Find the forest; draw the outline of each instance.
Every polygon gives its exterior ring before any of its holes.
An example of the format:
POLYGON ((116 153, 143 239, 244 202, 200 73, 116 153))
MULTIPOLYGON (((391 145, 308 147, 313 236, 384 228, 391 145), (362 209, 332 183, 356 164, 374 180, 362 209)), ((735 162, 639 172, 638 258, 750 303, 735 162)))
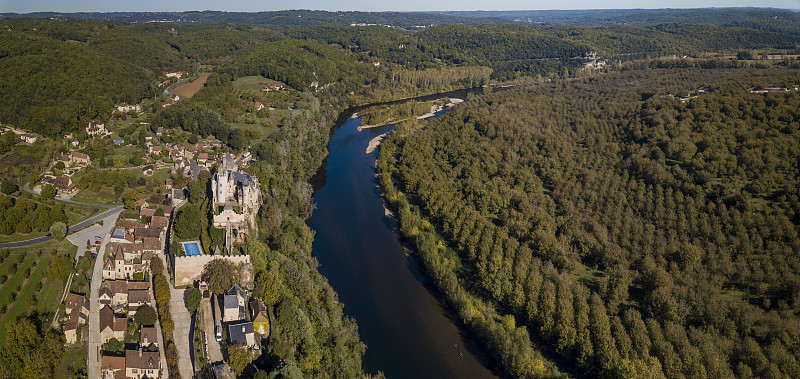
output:
POLYGON ((465 324, 478 334, 513 376, 536 376, 554 372, 523 364, 542 359, 532 351, 510 349, 499 339, 522 334, 560 363, 559 368, 580 376, 637 377, 797 377, 800 373, 800 264, 796 252, 800 250, 800 96, 796 90, 760 94, 747 91, 753 86, 796 88, 800 74, 796 69, 743 70, 687 68, 634 70, 499 92, 472 99, 426 125, 402 125, 382 143, 378 166, 386 197, 399 212, 402 233, 414 241, 422 260, 465 324), (494 322, 506 324, 505 332, 485 333, 494 322), (676 94, 692 91, 696 96, 682 102, 676 94))
MULTIPOLYGON (((256 161, 248 169, 263 184, 257 234, 247 239, 243 251, 252 256, 256 295, 269 305, 274 328, 265 352, 247 371, 257 377, 296 369, 310 377, 361 377, 365 346, 310 251, 314 233, 304 222, 313 211, 311 179, 326 158, 329 137, 340 113, 351 106, 509 81, 538 85, 501 91, 468 101, 431 124, 404 123, 383 143, 379 164, 382 185, 401 218, 401 230, 414 242, 429 274, 467 328, 481 339, 504 373, 519 377, 570 374, 621 376, 800 376, 798 365, 798 246, 798 92, 750 93, 747 88, 790 87, 798 85, 797 60, 773 63, 753 56, 737 60, 705 59, 704 53, 796 52, 800 39, 789 24, 762 18, 740 25, 658 23, 608 27, 487 25, 486 20, 459 18, 453 24, 409 30, 379 26, 348 26, 367 19, 352 13, 291 11, 255 14, 200 12, 190 15, 209 23, 125 23, 154 15, 124 14, 89 20, 66 18, 0 18, 0 121, 51 138, 83 129, 91 119, 109 120, 113 103, 144 101, 150 128, 183 129, 195 138, 213 135, 234 152, 249 147, 256 161), (254 76, 282 82, 280 122, 262 133, 251 133, 257 124, 241 125, 242 115, 251 116, 257 96, 234 87, 234 80, 254 76), (214 73, 195 97, 162 107, 164 71, 192 71, 197 63, 214 73), (598 72, 583 70, 590 51, 618 63, 598 72), (690 90, 698 97, 683 102, 676 97, 690 90), (688 56, 684 59, 646 59, 671 55, 688 56)), ((0 211, 21 222, 0 224, 5 231, 35 231, 38 224, 64 218, 63 208, 3 196, 0 211)), ((89 170, 77 181, 78 189, 133 186, 130 173, 89 170)), ((424 110, 419 105, 375 111, 373 121, 416 115, 424 110)), ((98 139, 83 148, 103 168, 112 148, 98 139)), ((413 25, 437 23, 449 17, 406 13, 403 23, 413 25)), ((395 22, 386 14, 374 14, 374 23, 395 22)), ((0 354, 1 362, 17 362, 21 357, 0 354)), ((14 144, 3 144, 3 154, 14 154, 14 144)))
MULTIPOLYGON (((62 18, 45 19, 25 17, 0 19, 4 31, 0 38, 0 79, 7 84, 0 88, 0 120, 49 137, 79 130, 91 120, 106 118, 115 102, 137 103, 144 99, 156 99, 161 92, 157 85, 167 71, 193 71, 194 61, 218 65, 208 83, 224 83, 240 77, 257 75, 283 82, 297 90, 324 91, 330 83, 341 82, 352 92, 353 104, 409 96, 523 78, 578 76, 587 60, 586 53, 595 52, 604 59, 620 62, 673 55, 695 57, 705 52, 735 52, 743 50, 766 49, 793 52, 800 46, 800 33, 780 18, 767 22, 765 17, 732 26, 668 23, 597 28, 570 26, 530 26, 506 24, 478 25, 445 25, 425 28, 416 32, 382 26, 350 26, 337 23, 273 30, 261 26, 209 23, 195 25, 162 23, 129 24, 121 21, 62 18)), ((229 123, 234 116, 219 111, 229 123)))

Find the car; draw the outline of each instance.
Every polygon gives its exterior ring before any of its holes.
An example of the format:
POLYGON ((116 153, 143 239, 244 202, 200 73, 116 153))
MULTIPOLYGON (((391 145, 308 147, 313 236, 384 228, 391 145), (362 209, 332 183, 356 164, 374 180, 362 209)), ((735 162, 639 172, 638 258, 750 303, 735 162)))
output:
POLYGON ((103 238, 100 236, 94 236, 95 240, 100 240, 103 238))
POLYGON ((217 325, 215 328, 216 340, 217 342, 221 342, 222 340, 222 338, 221 327, 217 325))
POLYGON ((95 241, 95 245, 100 245, 101 243, 101 241, 97 240, 95 241))

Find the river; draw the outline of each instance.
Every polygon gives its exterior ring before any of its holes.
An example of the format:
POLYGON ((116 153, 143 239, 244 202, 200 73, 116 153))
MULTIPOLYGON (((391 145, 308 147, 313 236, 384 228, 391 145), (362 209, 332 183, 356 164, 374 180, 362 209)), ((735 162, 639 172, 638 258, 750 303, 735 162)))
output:
MULTIPOLYGON (((317 207, 307 224, 316 232, 312 250, 320 263, 320 271, 328 280, 345 306, 345 313, 356 319, 362 341, 368 346, 362 365, 367 372, 376 373, 380 370, 389 378, 490 378, 495 376, 485 365, 486 358, 474 341, 459 330, 439 301, 427 289, 416 260, 405 253, 390 219, 386 216, 375 178, 375 162, 377 151, 366 155, 365 150, 371 139, 392 129, 392 125, 357 132, 360 119, 348 117, 356 110, 351 110, 342 115, 340 124, 331 137, 327 162, 315 178, 316 193, 313 199, 317 207)), ((463 98, 466 92, 447 94, 463 98)))

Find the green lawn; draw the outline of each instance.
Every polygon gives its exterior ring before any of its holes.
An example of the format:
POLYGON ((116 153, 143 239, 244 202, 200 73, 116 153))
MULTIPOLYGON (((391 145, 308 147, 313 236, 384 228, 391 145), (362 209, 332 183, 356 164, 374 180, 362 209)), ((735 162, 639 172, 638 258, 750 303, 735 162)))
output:
POLYGON ((272 81, 265 78, 261 76, 249 76, 236 79, 232 84, 235 89, 255 92, 260 93, 263 88, 265 84, 272 81))
POLYGON ((105 210, 104 208, 75 205, 66 204, 65 211, 68 219, 67 225, 72 225, 101 213, 105 210))
POLYGON ((59 307, 61 298, 65 283, 61 280, 51 278, 47 278, 38 296, 37 301, 36 310, 41 313, 52 313, 59 307))
POLYGON ((77 250, 77 246, 73 245, 66 238, 60 242, 55 240, 51 240, 41 243, 29 246, 21 247, 10 248, 9 250, 13 253, 26 253, 33 252, 41 250, 41 251, 49 253, 54 250, 60 252, 65 252, 69 251, 74 256, 77 250))
POLYGON ((119 205, 113 202, 115 201, 119 202, 116 195, 113 193, 112 189, 103 189, 98 192, 93 192, 87 189, 78 192, 73 198, 74 201, 92 203, 108 205, 119 205))
POLYGON ((8 235, 0 235, 0 243, 20 241, 26 240, 43 236, 49 233, 47 232, 33 232, 25 234, 16 233, 8 235))

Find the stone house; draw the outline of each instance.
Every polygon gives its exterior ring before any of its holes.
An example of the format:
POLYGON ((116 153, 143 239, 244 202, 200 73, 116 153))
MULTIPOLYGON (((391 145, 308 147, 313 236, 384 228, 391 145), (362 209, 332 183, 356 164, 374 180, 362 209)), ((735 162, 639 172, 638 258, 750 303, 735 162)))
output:
POLYGON ((120 341, 124 340, 125 333, 127 329, 127 318, 118 318, 112 309, 106 304, 100 311, 100 323, 101 343, 107 343, 110 339, 115 338, 120 341))

